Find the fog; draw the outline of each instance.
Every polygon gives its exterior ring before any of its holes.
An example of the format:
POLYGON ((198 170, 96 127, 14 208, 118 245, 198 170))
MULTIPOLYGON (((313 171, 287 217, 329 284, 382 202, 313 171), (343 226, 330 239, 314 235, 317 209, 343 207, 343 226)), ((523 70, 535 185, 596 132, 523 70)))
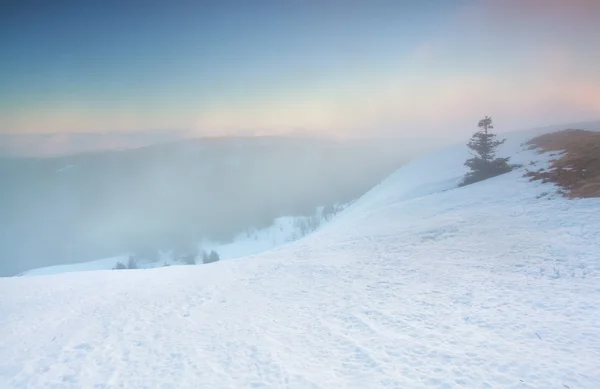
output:
POLYGON ((209 138, 176 142, 123 151, 109 151, 51 158, 7 158, 0 160, 0 178, 3 184, 0 190, 1 217, 0 222, 0 276, 11 276, 32 268, 58 264, 81 262, 144 249, 166 250, 190 246, 203 239, 225 242, 246 229, 268 227, 276 217, 312 214, 318 206, 345 203, 357 198, 415 155, 434 146, 429 142, 414 143, 396 139, 378 139, 345 141, 276 137, 256 137, 252 138, 209 138))

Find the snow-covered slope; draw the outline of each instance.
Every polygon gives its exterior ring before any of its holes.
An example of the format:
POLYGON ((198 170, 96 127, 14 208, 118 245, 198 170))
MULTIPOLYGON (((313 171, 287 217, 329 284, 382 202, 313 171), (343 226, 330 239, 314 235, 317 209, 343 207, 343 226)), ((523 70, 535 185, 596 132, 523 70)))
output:
MULTIPOLYGON (((552 185, 528 182, 521 170, 466 187, 456 188, 467 152, 461 144, 416 161, 398 171, 313 235, 263 254, 202 266, 136 270, 85 272, 49 276, 0 279, 0 388, 548 388, 595 389, 600 388, 600 219, 599 199, 567 200, 553 194, 552 185)), ((512 155, 514 164, 547 158, 519 146, 533 134, 512 134, 498 155, 512 155)))
MULTIPOLYGON (((202 241, 197 243, 199 252, 209 252, 214 250, 218 253, 221 260, 238 258, 267 251, 281 245, 300 239, 315 229, 328 223, 334 218, 334 214, 323 214, 323 207, 318 207, 313 215, 307 216, 289 216, 277 218, 270 227, 259 229, 251 229, 239 234, 230 242, 225 243, 210 241, 202 241)), ((110 270, 115 268, 117 262, 127 263, 130 253, 124 253, 122 255, 90 261, 70 264, 49 266, 29 270, 18 275, 21 276, 31 276, 48 275, 73 272, 104 270, 110 270)), ((147 269, 169 265, 183 265, 174 256, 172 250, 158 253, 156 260, 147 260, 141 259, 138 263, 139 268, 147 269)), ((336 212, 343 210, 347 205, 335 205, 336 212)), ((199 255, 197 264, 201 265, 201 259, 199 255)))

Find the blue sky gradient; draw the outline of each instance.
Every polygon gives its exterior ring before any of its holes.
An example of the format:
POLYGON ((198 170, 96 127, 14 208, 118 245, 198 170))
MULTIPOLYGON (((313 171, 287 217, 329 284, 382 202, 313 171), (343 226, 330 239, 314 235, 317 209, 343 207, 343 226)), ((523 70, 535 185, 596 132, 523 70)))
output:
POLYGON ((260 134, 283 134, 291 132, 325 136, 436 136, 469 133, 480 116, 491 115, 506 125, 542 125, 557 121, 588 120, 600 116, 600 79, 596 66, 600 57, 600 2, 589 0, 332 1, 281 1, 126 2, 106 1, 13 2, 0 5, 0 46, 3 54, 0 69, 0 133, 15 134, 154 131, 170 129, 195 135, 260 134))

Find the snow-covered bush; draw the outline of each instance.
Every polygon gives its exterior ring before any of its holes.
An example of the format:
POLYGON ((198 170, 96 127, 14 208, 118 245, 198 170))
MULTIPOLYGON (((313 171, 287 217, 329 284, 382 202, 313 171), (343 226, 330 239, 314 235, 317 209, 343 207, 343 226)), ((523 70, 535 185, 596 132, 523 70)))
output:
POLYGON ((127 267, 126 265, 119 261, 118 261, 113 269, 114 270, 118 270, 127 269, 127 267))
POLYGON ((316 229, 320 227, 322 220, 315 215, 311 216, 294 218, 294 226, 299 232, 301 237, 305 236, 311 232, 315 231, 316 229))
POLYGON ((196 264, 197 257, 199 256, 199 251, 198 246, 194 243, 187 243, 185 244, 181 244, 173 250, 173 259, 188 265, 196 264))
POLYGON ((130 256, 128 260, 127 267, 129 269, 137 269, 138 267, 137 258, 134 256, 130 256))
POLYGON ((203 254, 203 263, 207 264, 208 263, 212 263, 216 262, 220 260, 220 258, 217 252, 213 250, 209 254, 205 252, 203 254))
POLYGON ((121 261, 117 261, 117 262, 113 270, 134 269, 138 269, 137 260, 135 256, 130 256, 127 262, 127 264, 122 263, 121 261))
POLYGON ((196 259, 197 255, 193 253, 185 255, 184 256, 180 258, 182 262, 187 265, 195 265, 196 263, 196 259))

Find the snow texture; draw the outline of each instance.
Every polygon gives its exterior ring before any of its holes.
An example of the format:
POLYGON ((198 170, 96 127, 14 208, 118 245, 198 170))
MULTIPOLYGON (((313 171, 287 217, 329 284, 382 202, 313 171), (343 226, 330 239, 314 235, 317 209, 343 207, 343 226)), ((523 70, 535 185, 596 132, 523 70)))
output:
POLYGON ((568 200, 556 195, 556 187, 522 178, 529 161, 545 164, 547 158, 521 146, 533 133, 514 133, 497 153, 526 167, 471 186, 455 188, 463 173, 467 153, 465 145, 448 148, 405 166, 317 232, 305 238, 257 255, 207 265, 140 270, 101 271, 0 279, 0 388, 425 388, 600 389, 600 199, 568 200))
MULTIPOLYGON (((267 251, 277 246, 297 240, 308 232, 302 230, 301 223, 307 223, 312 217, 319 226, 328 223, 334 216, 325 218, 322 213, 323 207, 317 207, 314 216, 288 216, 275 219, 272 226, 262 229, 250 229, 237 235, 231 242, 225 243, 210 241, 202 241, 197 244, 199 249, 208 252, 214 250, 219 254, 220 260, 238 258, 267 251)), ((70 264, 55 265, 33 269, 23 272, 18 276, 34 276, 86 271, 109 270, 115 268, 117 261, 126 264, 129 258, 129 252, 121 255, 96 260, 70 264)), ((158 261, 139 260, 138 267, 143 269, 159 267, 166 265, 181 265, 182 263, 174 259, 172 250, 159 252, 158 261)), ((343 209, 347 204, 335 205, 339 209, 343 209)), ((200 255, 197 264, 202 264, 200 255)))

